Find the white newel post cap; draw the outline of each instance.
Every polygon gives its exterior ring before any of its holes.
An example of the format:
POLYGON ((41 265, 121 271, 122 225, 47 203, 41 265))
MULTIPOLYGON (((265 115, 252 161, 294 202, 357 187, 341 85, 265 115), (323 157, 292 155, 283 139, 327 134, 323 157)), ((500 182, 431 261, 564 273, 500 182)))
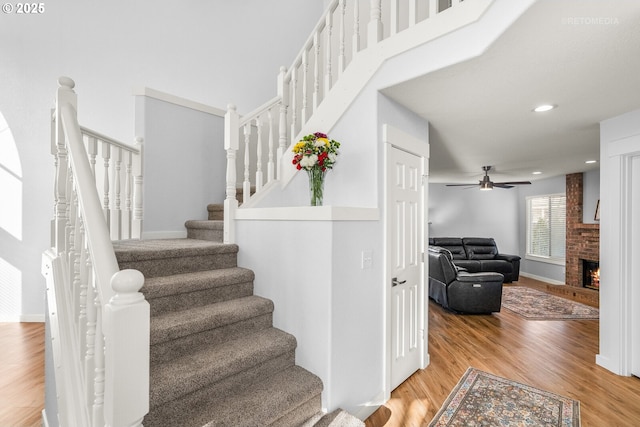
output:
POLYGON ((144 300, 144 296, 139 291, 142 287, 144 283, 144 276, 140 271, 133 269, 125 269, 114 274, 111 279, 111 288, 115 291, 115 295, 111 298, 110 303, 112 305, 126 305, 135 303, 144 300))
POLYGON ((70 89, 70 90, 74 88, 75 86, 75 82, 70 77, 64 76, 62 76, 58 78, 58 83, 60 87, 64 87, 70 89))

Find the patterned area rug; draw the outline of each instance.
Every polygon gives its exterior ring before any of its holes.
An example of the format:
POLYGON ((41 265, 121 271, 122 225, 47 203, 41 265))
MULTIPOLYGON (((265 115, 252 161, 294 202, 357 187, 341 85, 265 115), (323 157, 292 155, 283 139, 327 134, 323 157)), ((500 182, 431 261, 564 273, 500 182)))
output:
POLYGON ((530 320, 552 320, 575 319, 599 319, 599 310, 593 307, 533 289, 520 286, 503 286, 502 307, 514 312, 523 317, 530 320))
POLYGON ((428 427, 478 426, 495 427, 536 426, 553 427, 557 426, 568 427, 580 427, 580 405, 578 401, 490 374, 470 367, 460 380, 428 427))

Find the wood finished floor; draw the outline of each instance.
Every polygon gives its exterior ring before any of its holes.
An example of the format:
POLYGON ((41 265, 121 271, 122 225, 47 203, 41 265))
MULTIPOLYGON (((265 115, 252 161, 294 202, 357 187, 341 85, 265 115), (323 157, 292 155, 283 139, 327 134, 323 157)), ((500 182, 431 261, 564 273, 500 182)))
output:
MULTIPOLYGON (((640 426, 640 378, 616 376, 595 364, 595 356, 598 351, 598 322, 593 320, 579 321, 528 321, 506 310, 492 315, 468 316, 449 313, 434 303, 429 304, 429 349, 431 363, 425 370, 419 371, 392 392, 391 399, 366 420, 366 427, 407 427, 427 425, 465 371, 470 366, 579 400, 583 427, 640 426)), ((44 323, 0 323, 0 427, 39 427, 44 401, 44 323)), ((522 277, 518 284, 541 288, 546 285, 522 277)))
POLYGON ((41 414, 44 407, 44 323, 0 323, 0 427, 39 427, 41 423, 41 414))
MULTIPOLYGON (((597 320, 566 320, 554 321, 526 320, 507 310, 491 315, 457 315, 446 311, 431 301, 429 307, 429 342, 430 364, 426 369, 417 372, 392 392, 390 400, 365 421, 367 427, 402 427, 427 426, 460 378, 469 366, 578 400, 581 405, 582 427, 640 426, 640 378, 618 376, 596 365, 595 358, 599 348, 599 325, 597 320)), ((544 284, 522 277, 517 284, 543 288, 544 284)))

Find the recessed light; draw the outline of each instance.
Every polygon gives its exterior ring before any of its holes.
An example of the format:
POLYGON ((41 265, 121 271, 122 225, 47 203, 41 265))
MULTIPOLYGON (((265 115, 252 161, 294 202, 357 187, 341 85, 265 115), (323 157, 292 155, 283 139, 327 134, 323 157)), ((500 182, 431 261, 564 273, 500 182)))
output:
POLYGON ((535 171, 531 173, 534 175, 539 175, 543 173, 540 171, 535 171))
POLYGON ((597 160, 588 160, 584 162, 587 164, 592 164, 597 163, 597 160))
POLYGON ((555 108, 556 108, 556 106, 551 104, 543 104, 538 106, 533 109, 534 112, 544 112, 549 111, 555 108))

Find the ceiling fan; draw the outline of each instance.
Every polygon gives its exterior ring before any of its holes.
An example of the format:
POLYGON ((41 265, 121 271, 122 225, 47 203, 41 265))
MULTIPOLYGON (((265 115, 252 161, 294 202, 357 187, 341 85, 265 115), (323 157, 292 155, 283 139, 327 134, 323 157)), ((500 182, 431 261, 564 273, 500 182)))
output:
MULTIPOLYGON (((482 168, 485 174, 482 180, 479 181, 479 190, 491 190, 495 187, 500 188, 512 188, 516 185, 520 185, 531 184, 531 182, 527 181, 500 182, 492 182, 487 174, 491 170, 492 166, 483 166, 482 168)), ((469 187, 471 186, 475 186, 475 184, 447 184, 447 186, 465 186, 469 187)))

